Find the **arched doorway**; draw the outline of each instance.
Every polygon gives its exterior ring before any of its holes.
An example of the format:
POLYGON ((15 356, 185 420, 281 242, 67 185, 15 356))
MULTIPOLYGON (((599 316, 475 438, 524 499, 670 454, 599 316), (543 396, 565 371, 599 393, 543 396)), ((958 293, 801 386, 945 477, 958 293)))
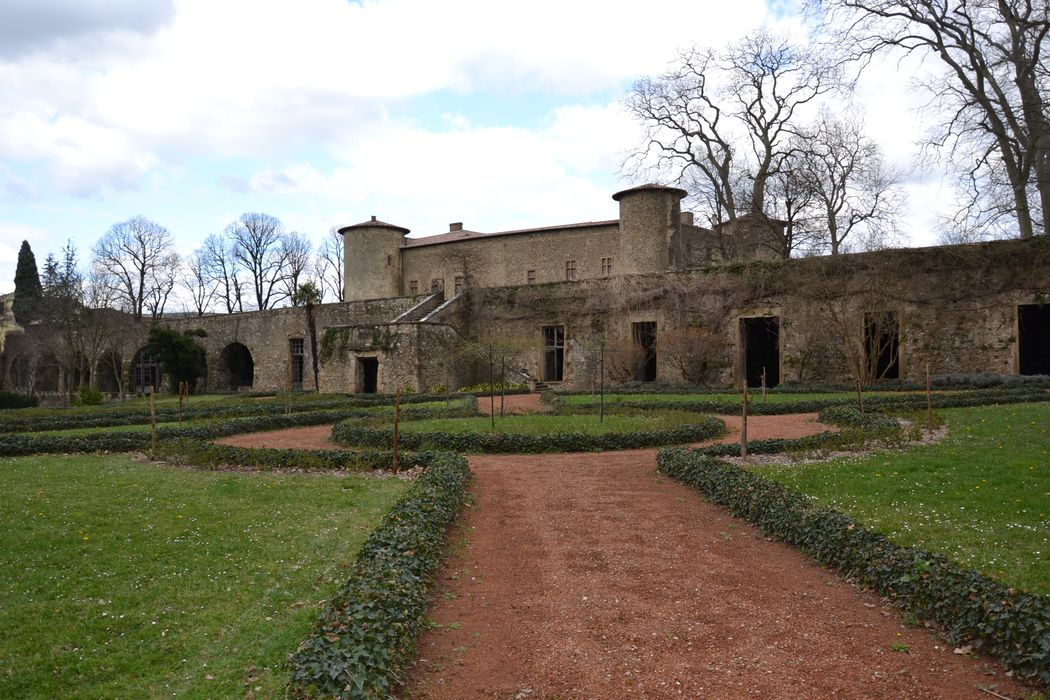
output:
POLYGON ((34 391, 43 393, 54 392, 59 391, 60 379, 60 366, 55 356, 49 353, 43 356, 37 365, 35 374, 34 391))
POLYGON ((131 380, 134 393, 148 393, 149 391, 158 392, 160 387, 161 370, 159 362, 148 346, 138 350, 133 358, 131 370, 131 380))
POLYGON ((30 359, 28 355, 24 353, 14 357, 9 368, 9 379, 11 387, 16 391, 23 393, 31 393, 33 388, 30 359))
POLYGON ((120 355, 115 352, 110 352, 103 355, 98 361, 96 367, 96 388, 103 393, 112 394, 119 394, 122 390, 121 384, 122 364, 120 355))
POLYGON ((252 388, 254 379, 254 361, 250 352, 246 346, 237 341, 226 346, 220 354, 216 374, 215 390, 235 391, 252 388))

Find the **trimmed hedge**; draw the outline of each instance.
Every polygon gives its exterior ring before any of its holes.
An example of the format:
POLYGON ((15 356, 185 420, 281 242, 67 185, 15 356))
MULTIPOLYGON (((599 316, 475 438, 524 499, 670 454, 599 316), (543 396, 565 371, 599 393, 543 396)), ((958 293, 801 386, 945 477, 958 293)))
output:
MULTIPOLYGON (((185 439, 158 443, 157 456, 172 464, 189 465, 205 468, 219 468, 228 466, 245 467, 266 471, 276 469, 327 470, 365 471, 377 469, 388 469, 392 467, 392 453, 384 451, 316 450, 300 449, 248 448, 185 439)), ((409 468, 428 463, 435 455, 431 452, 401 452, 399 456, 399 467, 409 468)))
POLYGON ((869 530, 848 515, 820 506, 804 494, 739 467, 681 448, 662 449, 657 459, 660 471, 693 487, 715 503, 726 507, 733 515, 751 520, 766 534, 796 546, 812 558, 894 600, 901 608, 941 626, 952 643, 971 641, 975 648, 997 656, 1018 674, 1050 685, 1050 598, 1016 590, 939 555, 896 544, 883 535, 869 530))
MULTIPOLYGON (((1012 389, 994 389, 955 393, 932 393, 932 405, 938 409, 1000 404, 1050 401, 1050 392, 1031 387, 1012 389)), ((624 410, 672 410, 720 414, 738 414, 741 410, 741 402, 721 401, 693 401, 656 400, 647 402, 617 403, 606 403, 605 412, 616 412, 624 410)), ((763 402, 752 398, 749 410, 750 415, 777 415, 816 412, 833 407, 851 407, 856 405, 856 398, 844 396, 836 399, 814 399, 786 402, 763 402)), ((865 410, 876 411, 889 409, 896 410, 920 410, 926 407, 925 394, 903 395, 869 396, 864 398, 865 410)), ((559 412, 571 413, 590 412, 598 410, 599 400, 569 404, 556 395, 549 395, 548 402, 559 412)))
POLYGON ((425 472, 391 511, 363 545, 350 576, 330 602, 310 637, 303 641, 291 659, 291 684, 289 690, 291 697, 390 698, 414 652, 415 641, 424 624, 431 582, 441 560, 446 530, 458 514, 466 497, 470 473, 464 456, 443 454, 432 456, 425 472))
MULTIPOLYGON (((149 408, 116 406, 93 410, 49 411, 27 412, 23 415, 6 415, 0 418, 0 433, 37 431, 95 427, 110 427, 135 424, 147 424, 151 421, 149 408)), ((270 403, 208 403, 183 407, 183 420, 284 415, 285 409, 283 402, 270 403)), ((333 399, 291 402, 292 413, 377 408, 393 405, 393 398, 385 395, 358 395, 333 399)), ((156 408, 158 422, 168 422, 178 419, 178 405, 166 404, 156 408)), ((413 394, 402 396, 402 405, 445 400, 443 395, 413 394)), ((465 398, 457 394, 456 401, 465 398)))
POLYGON ((39 402, 36 397, 24 395, 14 392, 4 390, 0 392, 0 410, 29 408, 37 406, 39 402))
MULTIPOLYGON (((558 433, 535 435, 477 431, 460 433, 400 431, 399 446, 412 450, 443 450, 472 453, 532 453, 619 450, 698 442, 718 437, 725 433, 725 424, 713 416, 699 417, 696 423, 665 430, 637 431, 591 435, 580 433, 558 433)), ((333 428, 333 440, 343 445, 387 449, 392 447, 393 429, 368 427, 359 423, 343 422, 333 428)))
MULTIPOLYGON (((120 452, 146 450, 151 444, 150 431, 109 431, 88 435, 62 436, 23 434, 0 434, 0 456, 14 456, 51 453, 120 452)), ((203 426, 181 428, 173 427, 157 428, 158 442, 184 439, 204 441, 236 434, 259 432, 338 422, 352 418, 370 418, 376 416, 365 408, 356 410, 318 411, 281 415, 238 418, 203 426)), ((402 410, 402 417, 418 419, 441 417, 467 417, 477 415, 476 405, 470 402, 461 407, 450 409, 439 407, 407 407, 402 410)))
MULTIPOLYGON (((935 375, 931 378, 931 386, 936 389, 948 388, 959 389, 983 389, 991 387, 1050 387, 1050 375, 1018 375, 986 373, 967 374, 955 373, 935 375)), ((735 387, 717 386, 707 387, 690 384, 656 381, 652 382, 631 382, 606 388, 606 394, 640 394, 663 393, 699 394, 727 394, 740 393, 735 387)), ((856 387, 851 383, 825 383, 803 384, 788 380, 775 387, 766 388, 768 393, 807 393, 854 392, 856 387)), ((861 387, 864 392, 924 391, 926 387, 924 383, 904 380, 885 380, 861 387)))

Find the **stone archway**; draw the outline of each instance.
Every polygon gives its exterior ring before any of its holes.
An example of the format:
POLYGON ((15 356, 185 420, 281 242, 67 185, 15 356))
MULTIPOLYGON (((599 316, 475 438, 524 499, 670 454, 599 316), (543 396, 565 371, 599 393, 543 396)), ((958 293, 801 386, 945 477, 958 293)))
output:
POLYGON ((51 393, 60 391, 61 377, 61 367, 56 357, 53 354, 49 353, 41 357, 36 367, 34 385, 34 391, 42 393, 51 393))
POLYGON ((215 373, 215 389, 221 391, 235 391, 252 388, 254 380, 254 362, 251 352, 243 343, 234 342, 229 344, 221 351, 215 373))
POLYGON ((95 374, 96 388, 100 391, 107 394, 118 394, 122 392, 122 361, 120 355, 114 350, 103 355, 96 363, 96 370, 95 374))
POLYGON ((135 393, 159 392, 161 377, 161 368, 158 360, 149 347, 149 345, 141 348, 135 353, 131 367, 131 386, 135 393))
POLYGON ((9 384, 16 391, 27 394, 32 393, 34 388, 33 384, 32 367, 30 357, 26 352, 18 355, 12 360, 8 369, 9 384))

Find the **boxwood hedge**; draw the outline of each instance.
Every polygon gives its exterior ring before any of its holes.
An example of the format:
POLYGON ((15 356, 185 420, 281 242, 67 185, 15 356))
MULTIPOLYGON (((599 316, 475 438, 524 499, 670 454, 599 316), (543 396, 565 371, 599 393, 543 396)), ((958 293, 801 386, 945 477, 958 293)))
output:
MULTIPOLYGON (((331 423, 349 419, 373 418, 375 414, 365 409, 317 411, 280 415, 245 417, 193 427, 162 427, 157 430, 158 441, 187 440, 206 441, 225 436, 331 423)), ((13 456, 50 453, 120 452, 143 450, 151 445, 151 437, 149 431, 107 431, 88 435, 66 435, 0 434, 0 456, 13 456)), ((469 417, 477 414, 476 403, 471 401, 450 409, 440 406, 403 408, 402 415, 408 419, 421 419, 439 417, 469 417)))
MULTIPOLYGON (((388 469, 392 467, 392 453, 387 451, 370 451, 251 448, 218 444, 197 440, 179 439, 158 444, 157 456, 170 463, 208 468, 218 468, 230 466, 244 467, 266 471, 275 469, 330 470, 360 471, 378 469, 388 469)), ((435 455, 431 452, 402 452, 399 456, 399 466, 404 469, 428 463, 435 455)))
MULTIPOLYGON (((637 431, 591 435, 576 432, 533 435, 478 431, 458 433, 442 432, 400 432, 398 445, 411 450, 429 449, 473 453, 531 453, 618 450, 698 442, 721 436, 725 431, 724 422, 712 416, 701 416, 695 423, 664 430, 637 431)), ((335 426, 332 433, 334 441, 343 445, 387 449, 392 447, 393 429, 371 427, 358 422, 342 422, 335 426)))
MULTIPOLYGON (((0 433, 61 430, 77 428, 104 427, 150 423, 149 407, 137 406, 116 406, 90 410, 70 410, 26 411, 0 416, 0 433)), ((285 415, 284 402, 253 403, 240 401, 232 403, 204 403, 184 406, 183 415, 184 420, 285 415)), ((392 406, 393 398, 386 395, 357 395, 330 399, 298 400, 291 402, 291 411, 295 413, 322 411, 365 409, 392 406)), ((169 422, 177 419, 178 409, 176 405, 168 403, 156 408, 157 421, 169 422)), ((411 394, 402 396, 402 403, 406 405, 444 400, 444 395, 411 394)), ((456 396, 457 401, 464 397, 456 396)))
POLYGON ((733 515, 751 520, 767 534, 799 547, 805 554, 890 598, 912 614, 939 624, 953 643, 970 642, 979 650, 995 655, 1021 676, 1050 684, 1050 598, 1016 590, 936 554, 896 544, 883 535, 866 528, 848 515, 820 506, 806 495, 746 470, 688 449, 673 448, 660 451, 657 464, 662 472, 696 488, 715 503, 726 507, 733 515))
POLYGON ((291 658, 291 697, 381 698, 390 697, 413 653, 417 636, 425 621, 430 585, 441 560, 445 533, 464 503, 470 474, 465 457, 446 453, 432 456, 425 471, 363 545, 350 576, 330 602, 313 631, 291 658))
MULTIPOLYGON (((1001 388, 985 390, 932 394, 933 407, 937 409, 999 404, 1050 401, 1050 393, 1040 388, 1026 386, 1019 388, 1001 388)), ((651 401, 624 403, 607 403, 604 409, 608 412, 617 412, 623 410, 673 410, 719 414, 738 414, 741 410, 740 401, 689 401, 669 399, 660 399, 651 401)), ((850 407, 856 405, 856 399, 845 395, 841 398, 809 399, 796 401, 764 403, 752 398, 749 411, 751 415, 778 415, 799 413, 818 412, 831 407, 850 407)), ((864 397, 865 408, 873 411, 886 410, 918 410, 926 408, 926 397, 922 394, 889 394, 864 397)), ((599 400, 568 404, 559 395, 549 396, 548 401, 559 413, 588 412, 597 411, 599 400)))

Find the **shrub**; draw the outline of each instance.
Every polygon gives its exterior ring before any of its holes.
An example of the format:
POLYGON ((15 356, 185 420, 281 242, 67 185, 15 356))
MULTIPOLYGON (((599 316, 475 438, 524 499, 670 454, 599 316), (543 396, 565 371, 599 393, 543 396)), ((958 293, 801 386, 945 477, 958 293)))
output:
POLYGON ((426 470, 363 545, 350 576, 328 604, 312 635, 303 641, 291 659, 291 695, 295 697, 390 698, 414 652, 415 641, 424 623, 431 582, 441 560, 445 532, 461 508, 467 491, 470 472, 465 459, 457 454, 432 455, 426 470))
POLYGON ((522 383, 506 383, 502 385, 495 384, 482 383, 464 387, 458 389, 458 393, 467 393, 480 395, 499 394, 519 394, 530 393, 529 385, 522 383))
MULTIPOLYGON (((482 432, 449 433, 445 432, 400 432, 399 445, 407 449, 423 449, 478 453, 531 453, 618 450, 698 442, 724 435, 725 424, 714 416, 699 417, 695 423, 664 430, 637 431, 591 435, 580 433, 556 433, 540 435, 482 432)), ((393 429, 371 427, 357 422, 343 422, 333 428, 333 439, 340 444, 385 449, 392 448, 393 429)))
POLYGON ((36 397, 21 394, 9 391, 0 391, 0 410, 7 409, 16 409, 34 407, 38 405, 39 401, 36 397))
POLYGON ((103 401, 103 394, 101 391, 92 389, 88 386, 81 386, 78 392, 73 398, 72 403, 77 406, 94 406, 101 405, 103 401))
POLYGON ((940 624, 953 644, 971 639, 975 648, 1000 657, 1004 663, 1022 676, 1050 684, 1050 599, 1013 589, 938 555, 894 543, 885 536, 865 528, 848 515, 820 506, 803 494, 752 472, 685 449, 675 448, 662 450, 657 460, 660 471, 699 490, 713 502, 726 507, 733 515, 751 520, 768 535, 799 547, 805 554, 892 599, 905 611, 940 624))

